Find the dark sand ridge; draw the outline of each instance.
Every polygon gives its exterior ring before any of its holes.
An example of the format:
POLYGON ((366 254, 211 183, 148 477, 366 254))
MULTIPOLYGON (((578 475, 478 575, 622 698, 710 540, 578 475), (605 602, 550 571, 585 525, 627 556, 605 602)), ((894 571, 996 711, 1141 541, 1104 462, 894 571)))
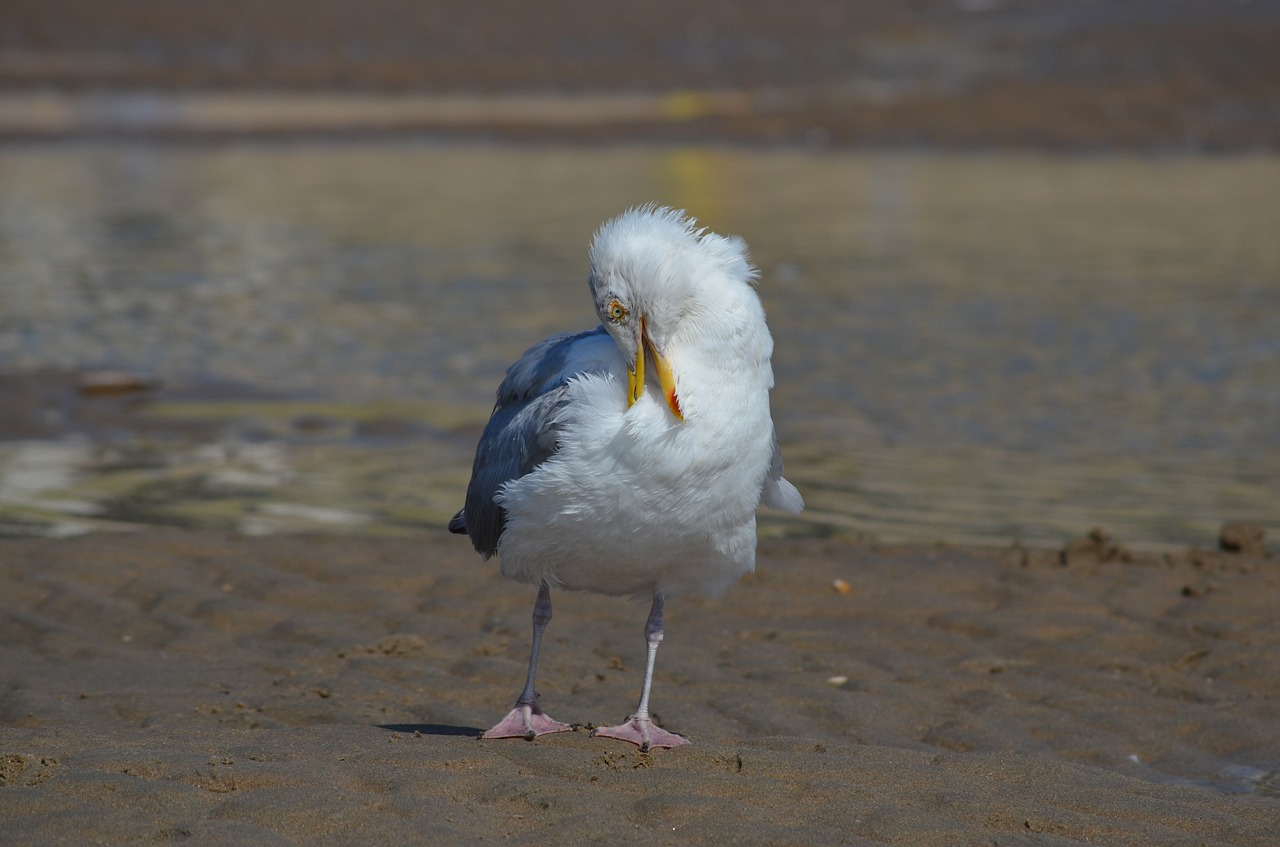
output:
POLYGON ((926 0, 909 4, 805 2, 781 4, 702 4, 693 13, 686 2, 486 3, 375 0, 365 3, 227 0, 215 6, 139 0, 123 6, 70 0, 10 0, 0 18, 0 138, 117 135, 197 136, 412 132, 554 139, 668 139, 1070 148, 1274 149, 1280 142, 1280 117, 1274 108, 1280 84, 1280 5, 1273 1, 1127 0, 1106 3, 1063 3, 1052 0, 926 0), (102 95, 122 92, 142 95, 125 101, 102 95))
MULTIPOLYGON (((524 741, 482 742, 471 737, 507 709, 522 679, 532 594, 477 560, 464 541, 441 534, 394 541, 342 538, 246 538, 216 534, 148 531, 63 541, 0 539, 0 843, 538 843, 1237 844, 1273 844, 1280 829, 1275 718, 1280 688, 1280 653, 1274 611, 1280 574, 1275 557, 1218 551, 1139 557, 1099 538, 1056 552, 918 546, 894 549, 818 540, 764 542, 759 571, 722 599, 672 602, 653 700, 660 721, 695 740, 691 747, 649 755, 582 732, 524 741)), ((550 714, 583 724, 618 719, 633 705, 643 659, 642 604, 559 593, 544 653, 539 686, 550 714)))

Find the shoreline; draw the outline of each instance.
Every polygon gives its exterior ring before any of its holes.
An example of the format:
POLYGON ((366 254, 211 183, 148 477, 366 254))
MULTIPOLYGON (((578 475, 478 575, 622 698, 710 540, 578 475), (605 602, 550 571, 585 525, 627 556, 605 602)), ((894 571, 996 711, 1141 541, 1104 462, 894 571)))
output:
POLYGON ((170 142, 324 139, 352 141, 426 138, 440 141, 563 144, 710 144, 784 146, 820 150, 1020 151, 1050 153, 1218 154, 1225 155, 1270 153, 1280 148, 1280 132, 1274 127, 1211 125, 1169 132, 1166 110, 1185 111, 1185 105, 1148 103, 1134 120, 1112 120, 1102 114, 1086 114, 1118 92, 1023 92, 1004 102, 1008 95, 981 91, 940 97, 925 92, 886 98, 858 90, 678 89, 648 92, 437 94, 395 92, 131 89, 82 91, 34 88, 0 90, 0 143, 131 140, 170 142), (1084 112, 1075 123, 1058 122, 1055 110, 1084 112), (1024 100, 1040 100, 1043 112, 1027 113, 1017 106, 1024 100))

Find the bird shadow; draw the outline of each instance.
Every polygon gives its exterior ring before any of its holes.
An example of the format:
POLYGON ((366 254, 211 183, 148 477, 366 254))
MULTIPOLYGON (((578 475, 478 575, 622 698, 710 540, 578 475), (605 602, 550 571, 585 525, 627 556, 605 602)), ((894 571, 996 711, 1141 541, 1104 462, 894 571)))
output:
POLYGON ((479 737, 483 732, 482 728, 460 726, 444 724, 425 723, 421 724, 390 724, 378 725, 376 727, 392 732, 429 736, 462 736, 479 737))

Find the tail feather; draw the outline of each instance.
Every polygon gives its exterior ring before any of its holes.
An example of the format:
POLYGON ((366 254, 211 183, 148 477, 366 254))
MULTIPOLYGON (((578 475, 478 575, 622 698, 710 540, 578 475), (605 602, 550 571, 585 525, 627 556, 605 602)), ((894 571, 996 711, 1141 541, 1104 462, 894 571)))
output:
POLYGON ((801 512, 804 507, 804 501, 798 490, 786 479, 780 477, 766 482, 762 493, 762 501, 765 506, 794 514, 801 512))

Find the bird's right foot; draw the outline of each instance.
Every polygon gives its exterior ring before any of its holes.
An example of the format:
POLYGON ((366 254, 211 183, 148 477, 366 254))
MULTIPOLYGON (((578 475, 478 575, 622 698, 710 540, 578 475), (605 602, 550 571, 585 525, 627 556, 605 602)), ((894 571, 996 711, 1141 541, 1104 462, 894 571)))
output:
POLYGON ((498 724, 481 734, 481 739, 514 738, 523 738, 530 741, 541 735, 573 730, 572 725, 557 721, 544 714, 537 704, 518 704, 498 724))
POLYGON ((592 737, 607 737, 625 741, 637 745, 645 754, 654 748, 670 748, 691 743, 686 737, 665 730, 655 725, 649 717, 633 716, 626 723, 616 726, 598 727, 591 732, 592 737))

